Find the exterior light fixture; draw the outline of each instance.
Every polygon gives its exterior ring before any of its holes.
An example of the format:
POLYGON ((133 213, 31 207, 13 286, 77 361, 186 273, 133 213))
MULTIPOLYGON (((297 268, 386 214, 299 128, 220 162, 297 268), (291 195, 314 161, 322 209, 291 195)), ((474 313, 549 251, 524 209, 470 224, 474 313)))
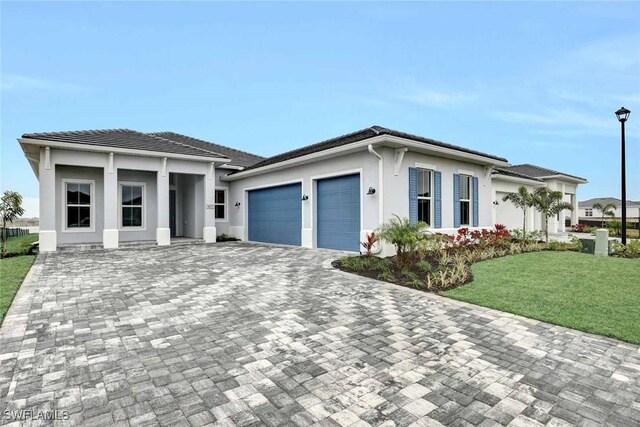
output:
POLYGON ((496 200, 497 201, 493 201, 493 205, 498 206, 499 204, 500 203, 496 200))
POLYGON ((305 194, 304 194, 301 199, 303 201, 307 201, 309 198, 309 196, 305 194))
POLYGON ((623 245, 626 245, 627 238, 626 227, 626 182, 625 159, 625 122, 627 121, 631 111, 623 107, 622 107, 617 111, 615 113, 621 124, 621 194, 622 208, 621 240, 623 245))
POLYGON ((369 187, 368 192, 365 194, 370 195, 374 195, 376 191, 373 187, 369 187))
POLYGON ((237 207, 239 207, 241 205, 239 201, 237 201, 234 206, 237 207))

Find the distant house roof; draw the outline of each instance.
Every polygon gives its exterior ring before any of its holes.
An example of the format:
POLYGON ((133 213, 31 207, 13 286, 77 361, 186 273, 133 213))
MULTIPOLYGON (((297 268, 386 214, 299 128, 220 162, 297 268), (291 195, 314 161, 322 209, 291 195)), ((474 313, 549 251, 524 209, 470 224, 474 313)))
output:
POLYGON ((258 168, 315 153, 361 141, 381 135, 387 135, 403 138, 433 146, 447 148, 466 153, 473 154, 498 161, 507 162, 505 158, 500 157, 465 148, 435 140, 398 131, 378 126, 374 126, 344 135, 336 137, 317 143, 293 150, 267 158, 246 168, 244 171, 258 168))
POLYGON ((263 160, 265 158, 254 154, 213 143, 207 141, 168 131, 163 132, 154 132, 147 134, 150 135, 160 137, 194 147, 203 149, 219 153, 232 160, 228 163, 234 166, 247 167, 263 160))
MULTIPOLYGON (((618 207, 622 205, 621 200, 622 199, 610 197, 605 197, 601 198, 594 198, 579 202, 578 205, 581 208, 591 208, 594 204, 599 203, 604 206, 608 204, 613 204, 618 207)), ((635 201, 627 200, 627 207, 640 207, 640 201, 635 201)))
POLYGON ((513 172, 536 178, 544 178, 557 175, 561 175, 572 178, 584 181, 588 181, 586 179, 576 176, 553 170, 530 164, 523 164, 519 165, 516 165, 504 168, 503 169, 513 172))
POLYGON ((494 174, 507 176, 534 181, 540 182, 544 182, 542 179, 523 174, 516 171, 514 171, 508 168, 494 168, 494 169, 492 173, 494 174))
POLYGON ((91 130, 58 132, 34 133, 24 134, 22 138, 83 145, 138 150, 151 152, 184 155, 213 158, 226 158, 226 156, 213 151, 152 135, 128 129, 107 129, 103 130, 91 130))

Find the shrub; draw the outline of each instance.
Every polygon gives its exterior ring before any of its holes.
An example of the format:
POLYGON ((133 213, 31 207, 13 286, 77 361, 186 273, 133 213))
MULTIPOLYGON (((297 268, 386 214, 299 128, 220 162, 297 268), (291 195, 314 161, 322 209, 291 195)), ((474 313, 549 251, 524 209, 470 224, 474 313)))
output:
POLYGON ((554 251, 574 251, 579 252, 584 248, 579 238, 575 236, 571 236, 570 242, 565 242, 553 241, 548 244, 548 249, 554 251))
POLYGON ((518 229, 513 229, 515 230, 510 231, 511 237, 512 235, 512 240, 517 241, 534 241, 534 242, 542 240, 542 234, 540 231, 536 231, 528 232, 523 234, 522 230, 518 229))
POLYGON ((372 254, 372 251, 373 247, 380 239, 380 237, 374 232, 370 232, 372 233, 367 233, 367 238, 363 242, 362 240, 361 245, 365 251, 365 255, 369 258, 372 254))
POLYGON ((586 225, 584 224, 575 224, 571 226, 571 230, 574 232, 581 232, 581 233, 585 232, 586 228, 586 225))
POLYGON ((379 234, 380 238, 395 246, 396 250, 397 259, 400 264, 405 264, 409 261, 411 254, 418 248, 420 240, 424 237, 424 232, 428 226, 426 223, 420 221, 413 223, 407 218, 401 218, 395 214, 395 218, 391 219, 380 227, 379 234))
POLYGON ((241 240, 233 236, 229 235, 225 233, 222 233, 216 237, 216 241, 219 242, 224 242, 239 241, 241 240))
POLYGON ((613 243, 612 247, 614 252, 613 255, 617 257, 626 258, 640 258, 640 240, 632 240, 628 241, 626 245, 621 244, 623 243, 617 242, 613 243))

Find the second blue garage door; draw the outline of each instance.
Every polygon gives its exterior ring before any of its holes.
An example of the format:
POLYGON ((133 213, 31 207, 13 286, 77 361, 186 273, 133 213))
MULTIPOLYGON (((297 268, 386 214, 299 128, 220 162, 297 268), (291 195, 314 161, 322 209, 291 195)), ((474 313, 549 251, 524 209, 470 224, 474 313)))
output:
POLYGON ((252 241, 293 245, 301 245, 301 203, 301 183, 249 191, 248 198, 248 238, 252 241))
POLYGON ((360 174, 351 175, 319 180, 317 184, 317 247, 351 251, 359 251, 360 243, 360 174))

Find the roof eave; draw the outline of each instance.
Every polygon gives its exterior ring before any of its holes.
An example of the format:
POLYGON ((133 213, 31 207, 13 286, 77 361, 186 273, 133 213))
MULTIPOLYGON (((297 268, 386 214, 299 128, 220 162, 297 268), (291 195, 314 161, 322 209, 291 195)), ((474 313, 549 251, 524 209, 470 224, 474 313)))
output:
POLYGON ((588 180, 582 178, 571 176, 570 176, 563 174, 557 174, 553 175, 543 176, 537 177, 544 180, 549 179, 561 179, 566 181, 584 184, 584 183, 588 183, 588 180))
POLYGON ((105 153, 113 153, 136 156, 151 157, 162 157, 200 162, 223 164, 228 163, 231 159, 227 158, 199 156, 175 153, 171 153, 159 151, 142 150, 105 146, 66 142, 53 141, 29 138, 18 138, 18 142, 24 147, 23 145, 51 147, 65 150, 94 152, 105 153))
POLYGON ((383 134, 340 146, 316 152, 256 168, 238 172, 226 176, 222 178, 225 181, 234 181, 248 177, 253 176, 286 168, 292 166, 308 163, 363 149, 370 145, 385 145, 390 144, 396 146, 410 147, 418 151, 433 153, 441 157, 458 159, 487 166, 508 166, 508 161, 484 156, 479 154, 471 153, 447 147, 442 147, 397 136, 383 134))

